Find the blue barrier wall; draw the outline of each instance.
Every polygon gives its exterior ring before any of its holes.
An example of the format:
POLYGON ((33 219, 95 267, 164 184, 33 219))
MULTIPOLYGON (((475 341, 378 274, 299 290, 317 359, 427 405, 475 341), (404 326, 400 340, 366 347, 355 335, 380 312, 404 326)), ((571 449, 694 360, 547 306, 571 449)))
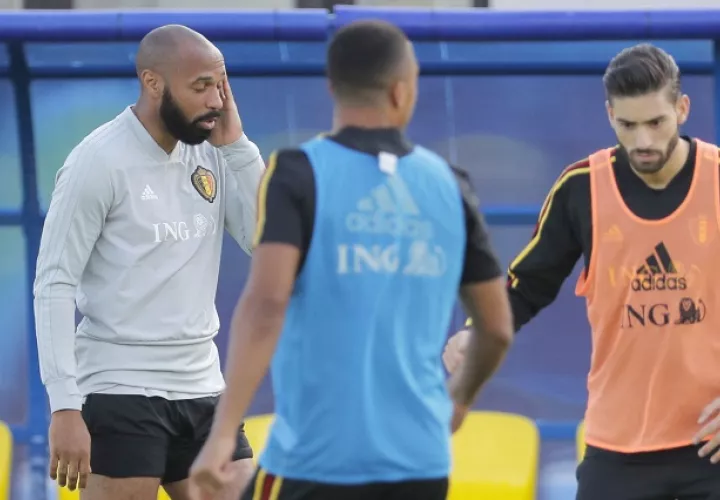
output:
MULTIPOLYGON (((601 75, 612 55, 640 40, 650 39, 674 54, 685 75, 683 86, 693 101, 692 114, 684 132, 715 143, 717 135, 715 34, 720 26, 720 12, 514 13, 409 10, 401 12, 339 8, 334 17, 323 11, 203 13, 0 13, 0 314, 4 325, 0 341, 0 419, 10 422, 19 441, 33 441, 35 456, 43 457, 47 420, 45 393, 39 381, 33 331, 31 286, 43 214, 49 203, 56 172, 73 146, 98 125, 110 119, 135 100, 139 89, 132 63, 138 39, 154 26, 176 22, 198 29, 216 42, 224 53, 248 135, 259 145, 265 157, 275 148, 296 144, 330 128, 331 106, 322 74, 326 39, 334 28, 359 16, 387 17, 399 24, 413 37, 422 69, 418 109, 409 131, 410 138, 431 148, 470 171, 492 229, 495 245, 505 265, 527 244, 540 205, 562 167, 616 141, 605 116, 601 75)), ((583 413, 590 346, 584 303, 572 295, 577 269, 553 305, 522 331, 506 363, 484 393, 478 406, 526 414, 538 420, 544 439, 571 438, 583 413)), ((217 304, 223 325, 217 344, 225 351, 227 324, 247 273, 248 260, 229 238, 224 251, 217 304)), ((253 406, 254 413, 272 410, 272 395, 266 382, 253 406)), ((37 461, 38 481, 44 474, 44 465, 37 461)), ((458 310, 453 327, 459 327, 463 318, 458 310)))

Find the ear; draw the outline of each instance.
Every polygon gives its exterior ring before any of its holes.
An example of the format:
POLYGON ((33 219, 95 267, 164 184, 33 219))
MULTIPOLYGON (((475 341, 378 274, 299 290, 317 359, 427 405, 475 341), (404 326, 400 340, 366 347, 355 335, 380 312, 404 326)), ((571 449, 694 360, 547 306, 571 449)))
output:
POLYGON ((678 124, 680 125, 684 124, 687 120, 689 116, 690 106, 690 99, 688 95, 683 94, 679 98, 676 107, 678 118, 678 124))
POLYGON ((614 111, 611 102, 608 100, 606 100, 605 104, 608 117, 608 119, 612 125, 613 121, 614 123, 614 111))
POLYGON ((393 108, 400 108, 405 105, 406 102, 409 97, 409 90, 406 85, 404 81, 399 80, 394 83, 391 87, 390 97, 390 101, 393 108))
POLYGON ((151 95, 156 98, 161 98, 164 88, 164 81, 160 75, 152 71, 148 70, 144 70, 140 75, 140 79, 143 89, 151 95))

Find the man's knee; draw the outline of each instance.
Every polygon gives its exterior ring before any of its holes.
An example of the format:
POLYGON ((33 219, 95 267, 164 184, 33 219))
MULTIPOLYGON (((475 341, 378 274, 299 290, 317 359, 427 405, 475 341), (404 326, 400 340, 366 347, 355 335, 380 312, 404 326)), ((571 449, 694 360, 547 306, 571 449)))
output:
POLYGON ((112 478, 95 474, 91 474, 86 488, 80 491, 80 500, 157 500, 160 483, 160 478, 139 477, 137 478, 112 478))

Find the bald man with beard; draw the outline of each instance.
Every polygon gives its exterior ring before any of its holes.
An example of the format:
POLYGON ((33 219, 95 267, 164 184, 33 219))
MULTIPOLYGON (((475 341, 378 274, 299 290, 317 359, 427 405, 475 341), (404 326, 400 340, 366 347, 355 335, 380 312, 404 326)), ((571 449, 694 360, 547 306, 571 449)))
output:
MULTIPOLYGON (((81 489, 82 500, 153 500, 161 483, 173 500, 190 499, 187 479, 190 467, 209 433, 218 399, 225 386, 214 339, 220 327, 215 302, 224 229, 250 254, 255 225, 257 188, 265 167, 257 146, 247 138, 228 82, 223 56, 205 37, 183 26, 171 25, 152 30, 141 42, 135 62, 142 91, 137 102, 87 136, 69 155, 58 174, 40 245, 34 288, 36 325, 41 373, 50 401, 50 476, 62 486, 81 489), (76 305, 83 319, 76 328, 76 305)), ((237 499, 253 471, 251 449, 241 427, 230 470, 235 478, 218 499, 237 499)))

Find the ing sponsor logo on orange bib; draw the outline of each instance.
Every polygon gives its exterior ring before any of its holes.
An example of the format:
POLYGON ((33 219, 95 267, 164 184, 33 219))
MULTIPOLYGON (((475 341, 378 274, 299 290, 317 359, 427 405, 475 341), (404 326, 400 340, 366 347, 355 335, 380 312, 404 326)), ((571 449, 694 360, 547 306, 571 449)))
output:
POLYGON ((627 288, 627 299, 623 309, 621 324, 622 329, 643 327, 648 325, 661 326, 694 324, 702 322, 706 313, 706 306, 702 298, 692 296, 693 277, 700 278, 701 269, 696 265, 684 265, 672 258, 665 243, 661 241, 654 248, 646 260, 635 269, 619 269, 612 267, 608 268, 610 286, 627 288), (655 301, 644 300, 644 292, 667 292, 660 295, 654 295, 655 301), (660 296, 664 300, 656 300, 660 296))

